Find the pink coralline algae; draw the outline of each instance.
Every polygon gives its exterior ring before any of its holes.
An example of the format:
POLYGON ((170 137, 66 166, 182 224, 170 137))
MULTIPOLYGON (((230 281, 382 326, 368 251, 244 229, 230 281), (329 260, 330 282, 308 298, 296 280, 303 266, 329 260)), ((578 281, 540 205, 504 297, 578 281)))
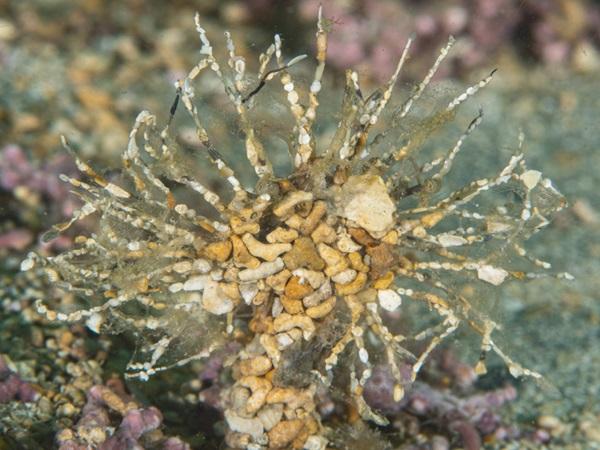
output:
MULTIPOLYGON (((515 399, 517 395, 516 389, 511 385, 491 391, 460 395, 447 388, 442 388, 419 381, 412 383, 406 378, 407 382, 405 398, 396 403, 393 398, 393 389, 394 379, 389 369, 384 366, 378 366, 373 370, 373 374, 365 386, 364 397, 370 406, 390 416, 398 417, 402 423, 404 416, 416 418, 419 424, 423 420, 422 427, 433 426, 445 434, 458 435, 464 447, 469 450, 480 449, 484 436, 498 440, 514 438, 515 431, 503 424, 498 412, 503 405, 515 399)), ((411 372, 408 366, 405 370, 407 375, 411 372)))
POLYGON ((153 406, 147 407, 141 407, 125 392, 123 384, 118 380, 109 380, 106 385, 96 385, 89 390, 86 404, 83 409, 81 417, 73 429, 64 429, 58 434, 57 439, 60 450, 83 450, 92 447, 99 450, 117 450, 154 448, 166 450, 189 450, 189 445, 177 438, 166 438, 159 429, 162 425, 163 417, 159 410, 153 406), (121 415, 121 422, 117 426, 111 418, 116 414, 121 415))
POLYGON ((0 233, 0 248, 5 248, 10 250, 14 250, 18 251, 23 250, 32 242, 33 238, 32 233, 27 230, 21 229, 14 229, 4 233, 0 233))
POLYGON ((2 404, 17 400, 24 402, 32 402, 36 400, 39 395, 30 384, 24 381, 14 372, 9 368, 4 358, 0 355, 0 404, 2 404))
MULTIPOLYGON (((421 2, 365 0, 339 1, 335 0, 327 3, 334 30, 329 41, 331 64, 340 69, 358 66, 368 71, 373 80, 379 82, 385 79, 393 70, 395 62, 402 52, 403 44, 412 32, 416 35, 415 55, 432 55, 441 43, 440 37, 454 35, 459 41, 459 49, 455 53, 452 70, 461 73, 488 63, 491 55, 514 50, 547 65, 571 65, 580 70, 590 70, 598 65, 600 10, 597 6, 574 0, 541 0, 517 2, 510 0, 483 0, 440 2, 421 2)), ((298 7, 301 16, 310 22, 320 2, 316 0, 303 0, 298 7)))
POLYGON ((15 145, 7 145, 0 152, 0 187, 8 191, 13 191, 20 187, 24 187, 45 197, 53 203, 60 204, 62 208, 62 215, 67 216, 72 215, 73 209, 72 197, 68 196, 69 190, 60 180, 57 175, 61 173, 76 173, 76 168, 69 156, 65 154, 60 154, 52 158, 46 164, 38 165, 32 162, 23 149, 15 145))
MULTIPOLYGON (((71 215, 76 208, 77 202, 69 193, 69 189, 57 178, 61 174, 70 174, 76 176, 76 168, 69 156, 62 154, 52 157, 45 163, 36 163, 20 146, 9 144, 0 150, 0 191, 5 190, 8 194, 10 199, 5 206, 5 213, 7 217, 12 215, 18 218, 19 226, 6 230, 0 230, 0 249, 5 249, 13 251, 22 251, 30 246, 35 238, 35 230, 39 225, 41 213, 45 211, 55 220, 60 220, 71 215)), ((62 236, 51 244, 53 248, 66 249, 72 244, 67 236, 62 236)))

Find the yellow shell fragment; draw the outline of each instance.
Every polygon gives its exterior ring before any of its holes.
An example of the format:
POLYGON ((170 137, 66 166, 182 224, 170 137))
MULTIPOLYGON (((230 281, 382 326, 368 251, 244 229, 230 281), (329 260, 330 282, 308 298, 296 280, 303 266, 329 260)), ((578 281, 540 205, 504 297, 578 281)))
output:
POLYGON ((363 175, 357 176, 355 175, 348 178, 348 181, 343 185, 341 194, 341 208, 340 215, 355 223, 375 237, 381 237, 385 235, 395 223, 394 216, 396 208, 381 177, 372 175, 363 175))

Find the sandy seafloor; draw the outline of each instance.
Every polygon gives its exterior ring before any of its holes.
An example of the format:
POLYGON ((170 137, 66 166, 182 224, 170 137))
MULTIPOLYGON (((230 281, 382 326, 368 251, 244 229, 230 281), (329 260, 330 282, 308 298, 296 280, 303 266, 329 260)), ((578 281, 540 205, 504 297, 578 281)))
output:
MULTIPOLYGON (((491 445, 500 448, 600 449, 600 194, 600 78, 595 74, 574 74, 567 69, 549 70, 542 67, 516 66, 512 64, 501 65, 497 79, 465 109, 456 125, 448 128, 450 135, 463 128, 477 107, 484 107, 485 121, 465 146, 464 173, 494 174, 515 149, 519 130, 523 130, 529 167, 541 170, 567 198, 571 207, 561 212, 545 231, 534 237, 526 246, 530 252, 553 263, 553 270, 571 272, 575 281, 548 279, 523 284, 513 283, 503 286, 494 308, 504 328, 496 338, 513 357, 527 367, 544 374, 544 384, 526 380, 518 383, 518 399, 502 409, 507 422, 536 427, 540 416, 551 416, 557 419, 548 430, 553 437, 546 446, 525 442, 491 445)), ((76 126, 77 108, 87 108, 86 91, 74 95, 68 81, 61 78, 69 64, 76 64, 68 46, 34 45, 25 38, 5 41, 4 57, 19 61, 20 66, 1 69, 0 97, 3 101, 3 113, 12 117, 3 123, 0 147, 15 144, 27 149, 38 163, 62 150, 56 145, 58 134, 76 126), (25 112, 39 119, 33 128, 22 118, 25 112), (15 91, 23 72, 28 73, 29 81, 15 91), (65 126, 63 116, 70 118, 65 126)), ((111 72, 102 68, 105 47, 91 47, 83 64, 81 83, 86 83, 86 71, 93 73, 93 85, 103 93, 99 101, 107 101, 107 111, 118 100, 119 106, 113 114, 100 114, 104 122, 93 123, 97 111, 90 107, 82 123, 85 129, 76 138, 89 158, 99 164, 115 164, 127 130, 138 109, 150 107, 167 110, 172 93, 168 80, 158 75, 150 75, 139 83, 132 81, 137 73, 146 75, 155 68, 161 74, 165 69, 160 61, 136 69, 137 56, 131 56, 133 73, 113 82, 129 84, 131 90, 111 89, 111 72), (86 145, 86 132, 93 136, 86 145)), ((492 358, 490 374, 481 383, 491 386, 507 378, 501 362, 492 358)), ((17 251, 1 249, 1 256, 9 267, 37 243, 35 239, 30 245, 17 251)), ((452 343, 469 358, 477 352, 477 342, 457 338, 452 343)), ((10 222, 13 216, 7 201, 0 209, 0 222, 10 222)), ((0 315, 0 328, 15 313, 4 310, 0 315)), ((51 225, 42 221, 31 226, 36 234, 51 225)), ((126 30, 120 29, 124 50, 127 55, 126 30)), ((10 448, 9 440, 0 439, 0 448, 10 448)), ((11 198, 10 208, 19 203, 11 198)), ((471 82, 479 76, 467 76, 471 82)), ((186 27, 193 32, 190 21, 186 27)), ((3 200, 11 195, 5 192, 3 200)))

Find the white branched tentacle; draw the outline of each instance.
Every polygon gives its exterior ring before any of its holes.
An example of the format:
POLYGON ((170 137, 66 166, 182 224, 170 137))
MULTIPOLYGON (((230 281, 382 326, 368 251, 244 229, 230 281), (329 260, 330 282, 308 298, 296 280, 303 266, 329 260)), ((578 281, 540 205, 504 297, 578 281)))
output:
POLYGON ((459 152, 464 142, 467 138, 481 123, 483 119, 483 110, 480 109, 478 114, 471 122, 464 133, 460 136, 455 145, 447 154, 444 158, 437 159, 428 164, 424 165, 422 172, 424 173, 430 170, 437 165, 442 164, 441 168, 437 173, 433 175, 432 179, 436 180, 440 180, 450 171, 455 158, 459 152))
POLYGON ((420 97, 427 86, 428 86, 443 60, 445 59, 454 43, 455 39, 451 36, 448 41, 448 42, 440 51, 439 55, 423 80, 418 86, 414 94, 409 97, 398 112, 399 113, 398 118, 401 119, 405 117, 409 113, 412 106, 420 97))
MULTIPOLYGON (((307 135, 312 137, 312 126, 316 118, 316 111, 319 104, 318 99, 318 95, 322 88, 322 77, 325 69, 327 49, 327 40, 328 34, 323 25, 322 6, 319 6, 316 38, 316 56, 317 64, 312 82, 309 88, 309 104, 304 114, 303 122, 306 124, 305 129, 307 135)), ((315 141, 311 147, 309 147, 310 151, 303 154, 299 155, 300 164, 308 162, 312 155, 317 151, 315 141)))
POLYGON ((495 73, 498 69, 494 69, 488 76, 480 81, 476 84, 468 88, 462 93, 458 96, 453 99, 448 105, 447 110, 451 111, 457 108, 461 104, 474 95, 481 89, 485 87, 492 80, 495 73))

